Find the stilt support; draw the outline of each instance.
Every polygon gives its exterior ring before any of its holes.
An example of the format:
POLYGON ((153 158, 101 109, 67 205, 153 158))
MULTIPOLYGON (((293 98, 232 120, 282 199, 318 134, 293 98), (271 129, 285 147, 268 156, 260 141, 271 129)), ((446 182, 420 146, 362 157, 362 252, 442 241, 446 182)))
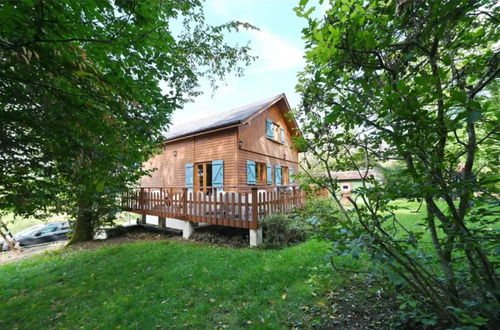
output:
POLYGON ((166 218, 164 217, 158 217, 158 228, 163 229, 167 228, 166 227, 166 218))
POLYGON ((257 246, 261 245, 263 241, 262 230, 261 228, 257 229, 249 229, 250 242, 250 246, 257 246))
POLYGON ((190 238, 194 230, 194 223, 189 221, 185 221, 185 225, 183 231, 183 238, 188 239, 190 238))

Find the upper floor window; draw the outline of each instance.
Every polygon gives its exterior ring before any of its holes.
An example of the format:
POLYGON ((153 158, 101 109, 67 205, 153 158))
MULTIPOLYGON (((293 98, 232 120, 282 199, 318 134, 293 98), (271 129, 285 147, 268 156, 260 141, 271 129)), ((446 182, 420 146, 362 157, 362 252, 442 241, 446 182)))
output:
POLYGON ((267 121, 266 119, 266 134, 267 138, 271 139, 277 142, 284 144, 285 142, 285 133, 284 129, 280 124, 268 119, 267 121))

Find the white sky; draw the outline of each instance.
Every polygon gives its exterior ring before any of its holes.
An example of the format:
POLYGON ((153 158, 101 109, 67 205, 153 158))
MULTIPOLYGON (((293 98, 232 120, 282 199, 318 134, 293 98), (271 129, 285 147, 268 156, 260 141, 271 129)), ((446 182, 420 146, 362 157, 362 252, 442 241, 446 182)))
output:
POLYGON ((251 66, 246 69, 243 77, 228 77, 226 82, 214 94, 206 82, 202 84, 203 95, 197 97, 193 103, 188 104, 182 109, 175 112, 172 117, 174 125, 183 123, 250 103, 282 93, 286 94, 292 108, 298 104, 299 96, 295 92, 296 76, 303 66, 304 43, 301 37, 301 31, 307 22, 303 19, 297 17, 293 9, 298 4, 299 0, 210 0, 205 3, 205 13, 208 24, 218 24, 233 20, 238 20, 248 22, 258 27, 260 31, 244 31, 230 35, 228 40, 244 45, 250 40, 251 54, 259 57, 251 66))

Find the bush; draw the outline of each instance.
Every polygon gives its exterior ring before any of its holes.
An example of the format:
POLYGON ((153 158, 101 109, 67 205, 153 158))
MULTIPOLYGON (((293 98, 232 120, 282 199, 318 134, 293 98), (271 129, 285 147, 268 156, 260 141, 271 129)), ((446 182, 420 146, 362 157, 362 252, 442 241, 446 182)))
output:
POLYGON ((263 248, 272 248, 277 249, 303 242, 307 240, 311 233, 311 227, 299 214, 295 213, 289 214, 275 214, 261 221, 263 230, 263 248))

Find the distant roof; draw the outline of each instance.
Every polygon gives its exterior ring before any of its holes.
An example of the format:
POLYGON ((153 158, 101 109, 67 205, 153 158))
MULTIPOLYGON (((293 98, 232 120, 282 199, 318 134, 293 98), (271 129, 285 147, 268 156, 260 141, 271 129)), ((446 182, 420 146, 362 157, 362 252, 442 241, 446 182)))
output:
POLYGON ((285 97, 284 94, 280 94, 273 97, 262 100, 240 107, 221 113, 220 113, 183 124, 173 126, 165 135, 166 139, 169 140, 175 139, 211 130, 241 123, 254 114, 269 107, 285 97))
MULTIPOLYGON (((368 170, 368 173, 366 173, 366 170, 360 170, 360 172, 356 171, 331 172, 330 175, 331 173, 332 178, 342 181, 343 180, 363 180, 365 177, 365 173, 367 178, 371 176, 372 176, 376 179, 380 179, 380 175, 377 171, 373 170, 368 170)), ((325 175, 328 176, 327 172, 325 175)))

